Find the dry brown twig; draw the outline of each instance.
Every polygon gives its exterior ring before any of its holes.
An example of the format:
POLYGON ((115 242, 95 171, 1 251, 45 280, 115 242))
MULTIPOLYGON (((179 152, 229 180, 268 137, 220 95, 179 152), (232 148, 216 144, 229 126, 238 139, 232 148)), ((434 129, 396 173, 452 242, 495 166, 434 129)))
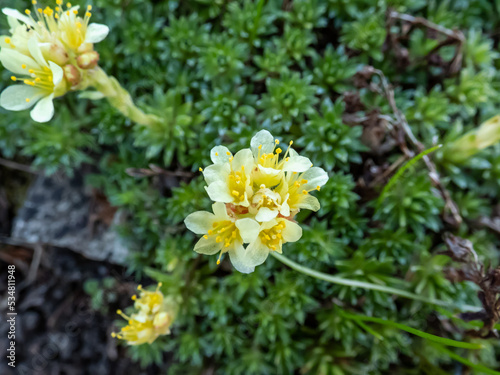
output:
MULTIPOLYGON (((370 84, 370 89, 383 95, 387 99, 393 113, 392 126, 389 130, 395 132, 394 136, 398 142, 401 149, 407 158, 410 159, 416 154, 408 148, 405 140, 408 139, 415 149, 418 154, 425 150, 425 146, 415 137, 407 121, 405 116, 398 108, 396 104, 394 92, 383 72, 370 66, 366 66, 359 74, 369 77, 376 74, 380 79, 380 85, 373 83, 370 84)), ((450 213, 451 217, 444 216, 451 225, 457 226, 461 224, 463 220, 461 216, 457 205, 452 199, 449 193, 442 183, 439 174, 435 165, 431 160, 427 154, 423 159, 429 171, 429 176, 434 186, 437 187, 445 203, 445 209, 450 213)))

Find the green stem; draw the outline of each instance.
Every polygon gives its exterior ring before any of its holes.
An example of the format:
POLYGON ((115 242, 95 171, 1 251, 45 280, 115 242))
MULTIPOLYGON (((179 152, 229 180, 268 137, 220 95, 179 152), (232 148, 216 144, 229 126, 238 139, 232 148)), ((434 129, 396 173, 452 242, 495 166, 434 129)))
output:
POLYGON ((126 117, 138 124, 147 126, 151 126, 161 121, 161 119, 154 115, 146 114, 135 105, 130 95, 119 83, 115 78, 107 75, 101 68, 98 67, 89 72, 90 80, 89 85, 94 87, 107 98, 109 103, 126 117))
POLYGON ((373 290, 396 295, 402 297, 415 300, 440 306, 453 306, 458 307, 463 310, 480 310, 477 307, 464 305, 465 306, 457 306, 450 303, 422 296, 403 290, 383 285, 380 285, 362 281, 347 279, 326 274, 303 266, 293 261, 282 255, 275 252, 271 252, 271 255, 287 266, 299 272, 312 277, 335 284, 353 287, 358 287, 364 289, 373 290))
POLYGON ((500 375, 500 372, 493 370, 490 369, 480 364, 476 364, 467 359, 462 357, 447 349, 437 344, 432 344, 434 347, 450 357, 451 358, 475 370, 486 374, 495 375, 500 375))
POLYGON ((407 332, 433 342, 439 343, 443 345, 467 349, 481 349, 482 345, 479 344, 462 342, 429 334, 411 327, 403 324, 374 317, 362 315, 348 313, 344 311, 340 311, 342 315, 349 319, 355 320, 357 322, 371 322, 379 324, 396 328, 407 332))

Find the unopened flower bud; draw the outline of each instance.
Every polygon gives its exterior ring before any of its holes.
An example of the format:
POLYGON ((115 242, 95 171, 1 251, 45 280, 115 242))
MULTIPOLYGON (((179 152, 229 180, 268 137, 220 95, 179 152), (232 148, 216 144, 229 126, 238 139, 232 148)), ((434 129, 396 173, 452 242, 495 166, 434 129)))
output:
POLYGON ((39 45, 45 60, 52 61, 57 64, 61 66, 67 63, 69 59, 69 57, 65 49, 60 45, 56 43, 43 43, 39 45))
POLYGON ((99 54, 95 51, 90 51, 78 56, 77 61, 79 67, 83 69, 91 69, 97 66, 99 59, 99 54))
POLYGON ((79 84, 81 81, 81 74, 79 70, 73 65, 71 64, 66 64, 63 69, 64 71, 64 75, 66 79, 71 85, 71 86, 75 86, 79 84))

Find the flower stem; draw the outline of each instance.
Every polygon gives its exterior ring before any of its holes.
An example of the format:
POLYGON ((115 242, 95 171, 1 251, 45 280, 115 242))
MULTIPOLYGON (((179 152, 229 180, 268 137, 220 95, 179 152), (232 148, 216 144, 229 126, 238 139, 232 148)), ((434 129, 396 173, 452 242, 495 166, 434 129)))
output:
POLYGON ((354 314, 349 313, 345 311, 341 311, 341 315, 349 319, 353 320, 357 322, 370 322, 392 327, 402 330, 425 339, 434 342, 444 345, 454 347, 468 349, 481 349, 483 348, 482 344, 474 343, 463 342, 441 337, 424 332, 403 324, 379 318, 362 315, 354 314))
POLYGON ((135 105, 130 95, 119 83, 115 78, 107 75, 101 68, 97 67, 90 72, 90 80, 89 85, 94 87, 107 98, 108 102, 121 113, 126 117, 138 124, 148 126, 154 125, 162 120, 157 116, 145 113, 135 105))
POLYGON ((347 279, 326 274, 301 265, 276 252, 270 252, 274 257, 284 264, 297 271, 306 275, 325 281, 335 284, 366 289, 373 290, 396 295, 402 297, 423 302, 440 306, 453 306, 458 307, 464 310, 480 310, 476 307, 467 305, 461 306, 457 306, 451 303, 422 296, 403 290, 383 285, 380 285, 362 281, 347 279))

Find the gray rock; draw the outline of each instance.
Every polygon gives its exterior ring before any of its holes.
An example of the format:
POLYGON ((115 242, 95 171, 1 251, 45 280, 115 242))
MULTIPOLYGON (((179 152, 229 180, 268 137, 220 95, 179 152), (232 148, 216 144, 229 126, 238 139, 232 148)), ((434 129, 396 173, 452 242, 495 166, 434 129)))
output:
POLYGON ((90 191, 84 187, 83 176, 77 175, 73 178, 62 177, 57 175, 48 177, 40 175, 29 189, 27 198, 14 221, 12 232, 12 237, 31 243, 44 243, 59 247, 71 249, 90 259, 97 260, 105 260, 117 264, 124 264, 129 252, 122 242, 117 233, 113 230, 113 226, 119 223, 123 218, 124 214, 118 210, 114 217, 111 227, 99 222, 89 224, 89 220, 92 201, 90 191))

